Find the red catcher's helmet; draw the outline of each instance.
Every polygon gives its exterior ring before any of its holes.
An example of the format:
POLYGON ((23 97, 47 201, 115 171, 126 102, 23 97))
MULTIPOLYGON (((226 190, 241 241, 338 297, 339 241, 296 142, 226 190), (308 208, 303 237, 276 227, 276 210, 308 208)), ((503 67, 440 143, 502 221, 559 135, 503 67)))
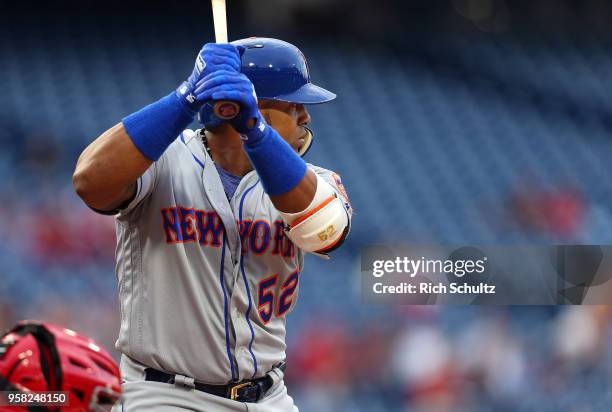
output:
MULTIPOLYGON (((0 391, 66 391, 69 395, 69 406, 60 407, 62 411, 71 412, 108 411, 119 400, 121 391, 120 385, 121 381, 119 369, 115 362, 107 352, 92 340, 71 330, 50 324, 26 321, 20 322, 0 339, 0 391)), ((14 407, 0 407, 0 412, 13 412, 21 410, 14 407)), ((47 408, 47 411, 55 411, 59 408, 47 408)), ((23 407, 21 411, 29 410, 23 407)))

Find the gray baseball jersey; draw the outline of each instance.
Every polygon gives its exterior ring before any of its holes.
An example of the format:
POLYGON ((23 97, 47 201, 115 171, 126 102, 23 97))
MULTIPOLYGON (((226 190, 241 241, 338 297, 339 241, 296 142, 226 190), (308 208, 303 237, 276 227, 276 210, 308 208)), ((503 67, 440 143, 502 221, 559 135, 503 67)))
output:
MULTIPOLYGON (((260 377, 285 358, 286 317, 296 304, 304 255, 287 237, 281 217, 264 191, 255 170, 244 176, 231 200, 227 199, 218 173, 196 132, 187 129, 149 169, 139 180, 136 198, 116 217, 117 239, 116 262, 121 310, 121 327, 116 346, 122 353, 148 366, 169 372, 192 377, 199 381, 216 384, 260 377)), ((311 169, 324 178, 343 201, 350 218, 352 209, 339 176, 330 171, 310 165, 311 169)))

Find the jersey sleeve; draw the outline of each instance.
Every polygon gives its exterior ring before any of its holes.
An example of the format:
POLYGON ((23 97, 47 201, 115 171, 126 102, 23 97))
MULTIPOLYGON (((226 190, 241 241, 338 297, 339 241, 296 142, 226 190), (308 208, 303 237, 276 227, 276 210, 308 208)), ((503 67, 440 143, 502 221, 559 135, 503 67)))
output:
POLYGON ((129 215, 133 210, 138 208, 156 189, 160 180, 163 180, 163 176, 172 173, 172 167, 180 162, 179 158, 180 148, 187 144, 184 142, 193 138, 197 135, 193 130, 185 129, 177 138, 165 151, 158 160, 154 162, 136 182, 136 192, 133 199, 129 201, 128 205, 124 205, 116 212, 115 217, 120 218, 129 215))
POLYGON ((144 201, 153 191, 157 183, 160 172, 164 165, 166 156, 162 155, 159 160, 153 163, 137 181, 136 193, 133 199, 125 206, 119 210, 116 216, 118 217, 122 217, 128 214, 144 201))

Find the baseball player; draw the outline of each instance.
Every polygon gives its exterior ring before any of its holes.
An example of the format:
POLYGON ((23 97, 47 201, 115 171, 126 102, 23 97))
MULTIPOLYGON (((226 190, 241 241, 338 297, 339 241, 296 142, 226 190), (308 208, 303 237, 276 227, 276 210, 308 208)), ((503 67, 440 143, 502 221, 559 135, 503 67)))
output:
POLYGON ((122 353, 121 369, 124 381, 124 411, 297 411, 284 385, 286 317, 296 303, 305 252, 325 255, 342 244, 349 230, 352 209, 338 174, 306 163, 301 157, 313 142, 306 105, 332 101, 336 95, 311 83, 305 57, 297 47, 278 39, 250 38, 227 44, 206 44, 198 54, 192 75, 168 96, 130 115, 95 140, 80 156, 73 179, 76 191, 90 207, 102 213, 115 214, 118 240, 116 254, 121 310, 121 327, 116 346, 122 353), (239 115, 226 122, 218 118, 212 108, 218 100, 239 103, 239 115), (185 129, 196 116, 205 127, 196 131, 185 129))
POLYGON ((92 340, 73 331, 53 324, 28 321, 19 323, 0 338, 0 402, 0 412, 16 412, 20 411, 37 412, 54 412, 60 410, 67 412, 99 412, 108 411, 120 398, 120 386, 121 378, 118 366, 106 351, 92 340), (9 404, 9 399, 1 399, 4 391, 26 393, 30 391, 67 391, 68 406, 57 407, 28 405, 26 401, 19 405, 3 406, 9 404))

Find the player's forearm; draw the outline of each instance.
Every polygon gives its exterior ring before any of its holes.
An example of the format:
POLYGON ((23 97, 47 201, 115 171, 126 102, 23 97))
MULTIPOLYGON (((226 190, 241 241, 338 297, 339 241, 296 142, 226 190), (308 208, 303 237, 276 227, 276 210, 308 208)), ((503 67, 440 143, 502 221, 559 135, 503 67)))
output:
POLYGON ((102 210, 113 210, 131 198, 135 192, 135 182, 153 162, 157 160, 189 124, 206 100, 201 99, 194 93, 200 82, 208 73, 219 67, 213 62, 223 60, 222 68, 239 71, 240 59, 237 48, 232 45, 206 44, 199 53, 192 73, 187 80, 180 85, 177 90, 134 113, 124 118, 122 122, 102 135, 83 152, 78 162, 73 178, 75 188, 80 197, 92 208, 102 210))
POLYGON ((95 209, 106 211, 115 210, 134 195, 135 182, 163 153, 193 119, 195 111, 178 92, 173 92, 168 95, 125 117, 122 122, 103 134, 84 151, 79 160, 73 179, 76 191, 89 206, 95 209))
POLYGON ((127 134, 121 122, 104 133, 88 146, 79 157, 73 177, 73 184, 76 191, 86 204, 95 209, 102 210, 113 210, 133 196, 137 179, 148 169, 152 162, 139 151, 127 134))
POLYGON ((314 198, 317 182, 314 172, 308 170, 306 163, 288 143, 280 136, 276 130, 266 124, 258 109, 254 115, 248 117, 256 119, 256 126, 242 129, 241 125, 232 125, 241 134, 244 145, 244 149, 251 163, 256 170, 265 191, 278 211, 288 213, 294 213, 302 211, 307 208, 314 198))
POLYGON ((307 169, 306 173, 301 181, 294 188, 287 192, 279 195, 269 196, 276 209, 282 212, 289 213, 295 213, 303 211, 309 206, 313 199, 316 190, 317 182, 315 174, 312 170, 307 169))

